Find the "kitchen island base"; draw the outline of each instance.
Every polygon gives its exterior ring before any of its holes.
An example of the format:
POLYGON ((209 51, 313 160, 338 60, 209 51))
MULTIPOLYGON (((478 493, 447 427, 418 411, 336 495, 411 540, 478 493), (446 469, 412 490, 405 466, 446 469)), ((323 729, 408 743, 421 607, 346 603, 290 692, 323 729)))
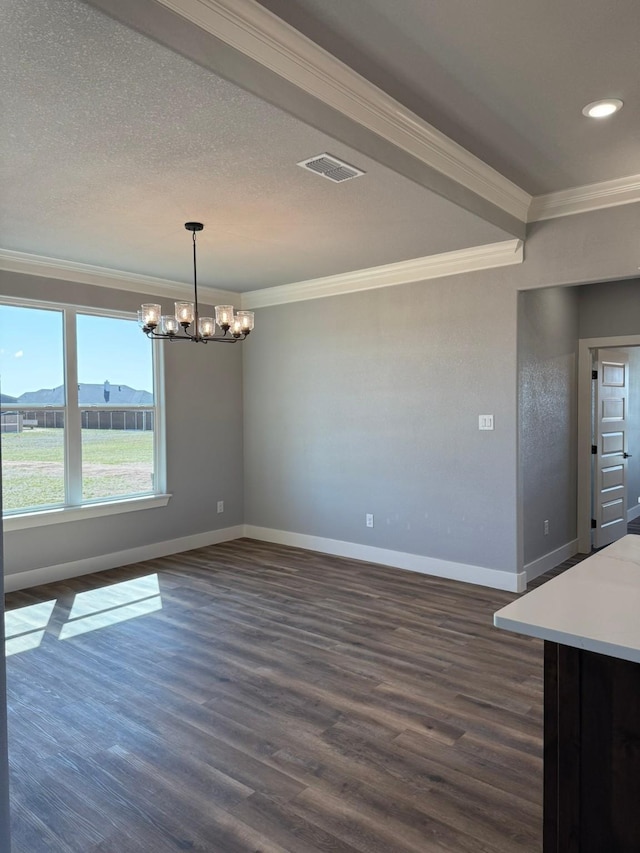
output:
POLYGON ((544 802, 543 851, 548 853, 640 853, 640 664, 545 640, 544 649, 544 802))

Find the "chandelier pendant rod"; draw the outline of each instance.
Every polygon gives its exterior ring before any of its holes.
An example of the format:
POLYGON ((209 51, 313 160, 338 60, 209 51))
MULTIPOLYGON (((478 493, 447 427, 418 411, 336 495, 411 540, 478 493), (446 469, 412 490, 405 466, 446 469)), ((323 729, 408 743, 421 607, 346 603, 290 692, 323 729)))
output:
POLYGON ((193 337, 196 342, 202 340, 200 333, 199 322, 198 296, 197 293, 197 274, 196 251, 196 230, 193 230, 192 234, 193 250, 193 266, 194 288, 194 322, 195 334, 193 337))

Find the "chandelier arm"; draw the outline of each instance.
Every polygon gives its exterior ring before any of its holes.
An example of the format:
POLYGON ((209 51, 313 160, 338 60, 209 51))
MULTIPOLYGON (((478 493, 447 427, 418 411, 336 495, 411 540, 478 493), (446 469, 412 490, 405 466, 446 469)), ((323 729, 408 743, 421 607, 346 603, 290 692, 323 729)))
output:
POLYGON ((157 332, 153 329, 144 330, 143 330, 147 337, 168 340, 185 340, 189 341, 198 340, 197 336, 192 335, 185 331, 184 333, 171 335, 166 333, 157 332))
POLYGON ((218 336, 210 337, 204 337, 200 336, 198 340, 206 343, 210 342, 215 343, 222 343, 233 344, 238 342, 244 340, 246 336, 242 336, 237 338, 218 336))
POLYGON ((154 338, 172 341, 192 341, 208 343, 208 342, 234 344, 247 338, 246 334, 236 337, 215 336, 206 338, 200 335, 192 335, 188 333, 182 334, 169 335, 164 333, 157 333, 152 329, 144 332, 148 338, 154 338))

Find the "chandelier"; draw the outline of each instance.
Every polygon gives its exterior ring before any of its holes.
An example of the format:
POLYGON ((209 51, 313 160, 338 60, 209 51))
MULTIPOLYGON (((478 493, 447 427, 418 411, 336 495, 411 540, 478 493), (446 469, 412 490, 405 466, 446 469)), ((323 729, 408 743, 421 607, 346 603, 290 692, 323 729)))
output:
POLYGON ((194 302, 175 302, 175 315, 163 315, 161 305, 149 303, 142 305, 138 313, 138 320, 143 332, 150 338, 159 338, 172 341, 179 340, 187 340, 206 343, 210 342, 235 343, 245 339, 254 327, 254 313, 249 311, 238 311, 234 313, 234 307, 230 305, 220 305, 215 307, 215 317, 203 317, 199 316, 197 289, 196 233, 203 230, 203 224, 198 222, 187 222, 184 227, 192 232, 193 258, 194 302), (216 324, 221 333, 216 334, 216 324))

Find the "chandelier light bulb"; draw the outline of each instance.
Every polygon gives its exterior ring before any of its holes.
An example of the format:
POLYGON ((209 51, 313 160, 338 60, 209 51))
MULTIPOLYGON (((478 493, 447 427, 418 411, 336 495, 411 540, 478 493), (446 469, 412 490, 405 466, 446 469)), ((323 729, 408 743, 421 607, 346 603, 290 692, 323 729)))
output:
POLYGON ((213 337, 215 330, 215 321, 213 317, 201 317, 199 320, 199 329, 200 333, 203 337, 208 338, 213 337))
POLYGON ((160 329, 162 334, 169 335, 174 335, 178 333, 179 329, 179 324, 177 318, 171 315, 163 315, 161 319, 160 329))
POLYGON ((195 314, 194 308, 194 304, 189 302, 175 302, 175 315, 177 322, 185 327, 189 325, 193 322, 195 314))
POLYGON ((224 330, 228 329, 232 326, 234 319, 234 311, 233 306, 227 305, 216 306, 215 310, 216 314, 216 321, 219 327, 224 330))
POLYGON ((161 316, 161 305, 157 304, 143 304, 141 307, 141 316, 143 325, 150 328, 154 328, 159 324, 161 316))
POLYGON ((250 332, 254 327, 254 313, 250 311, 236 311, 236 318, 240 319, 242 331, 246 333, 250 332))

